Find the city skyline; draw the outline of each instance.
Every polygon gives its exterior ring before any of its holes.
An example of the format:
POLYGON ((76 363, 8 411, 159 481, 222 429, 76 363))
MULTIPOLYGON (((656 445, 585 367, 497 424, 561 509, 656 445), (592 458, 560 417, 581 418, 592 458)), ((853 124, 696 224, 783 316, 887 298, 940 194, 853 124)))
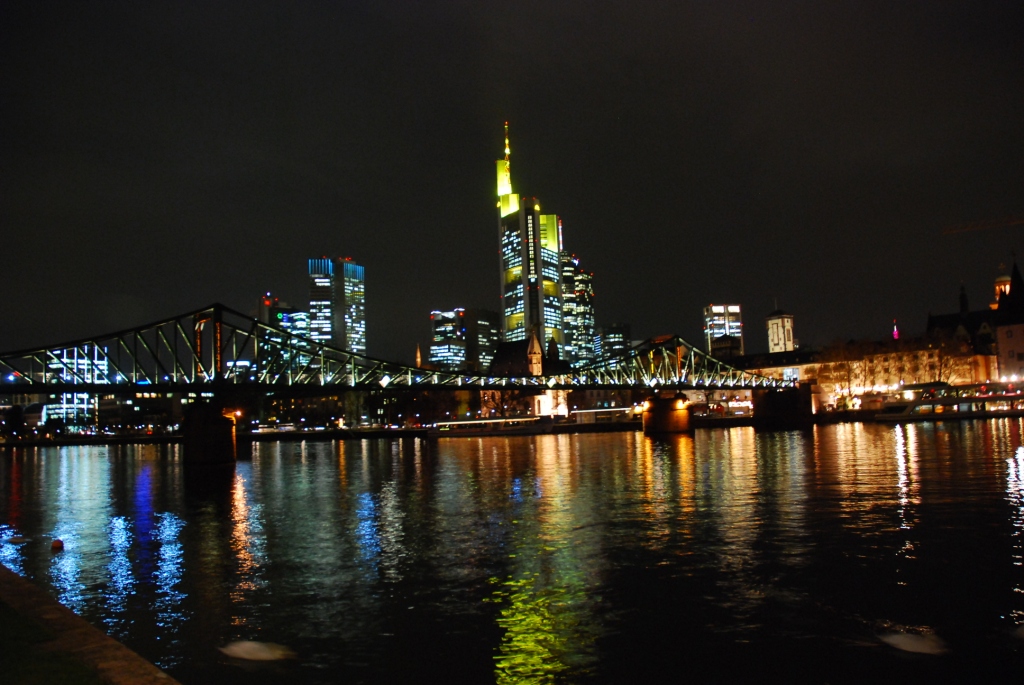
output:
MULTIPOLYGON (((973 303, 986 302, 1000 263, 1009 265, 1019 240, 1024 180, 1024 10, 1014 3, 891 6, 883 3, 772 7, 755 4, 591 11, 522 4, 533 20, 527 28, 482 8, 284 6, 272 3, 202 8, 83 7, 74 3, 1 9, 4 160, 0 209, 8 251, 0 349, 19 349, 123 328, 218 301, 248 312, 256 295, 270 289, 289 302, 304 302, 306 286, 299 264, 310 255, 347 251, 368 268, 369 355, 410 361, 427 311, 454 307, 499 309, 494 273, 493 164, 499 123, 509 121, 516 137, 517 186, 536 193, 563 218, 566 243, 600 279, 597 324, 628 320, 637 339, 673 332, 699 344, 701 308, 709 302, 738 302, 758 322, 778 304, 797 317, 802 347, 887 334, 894 317, 908 336, 923 330, 927 314, 955 311, 961 281, 973 303)), ((753 352, 768 346, 756 325, 746 342, 753 352)))

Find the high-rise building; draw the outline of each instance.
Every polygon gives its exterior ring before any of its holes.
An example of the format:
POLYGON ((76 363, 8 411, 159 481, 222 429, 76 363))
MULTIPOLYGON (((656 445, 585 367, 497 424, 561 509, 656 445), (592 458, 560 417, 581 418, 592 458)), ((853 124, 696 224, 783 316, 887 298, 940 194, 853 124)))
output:
POLYGON ((336 294, 334 264, 333 260, 325 256, 320 258, 312 258, 308 260, 309 276, 309 335, 312 340, 329 345, 335 344, 334 336, 335 324, 335 306, 336 294))
POLYGON ((741 310, 739 305, 717 305, 711 304, 704 308, 704 332, 706 340, 706 349, 710 354, 714 348, 713 340, 728 335, 731 339, 728 346, 731 356, 742 356, 744 352, 742 333, 742 327, 741 310))
POLYGON ((496 312, 483 309, 467 309, 465 318, 466 328, 466 362, 468 370, 482 373, 487 371, 490 367, 501 339, 501 316, 496 312))
POLYGON ((793 333, 794 316, 782 310, 775 310, 766 317, 766 325, 768 334, 769 348, 769 353, 792 351, 796 348, 793 333))
POLYGON ((335 335, 341 348, 357 354, 366 354, 365 274, 365 268, 353 262, 351 258, 339 260, 343 282, 343 300, 340 304, 341 314, 338 318, 341 331, 335 335))
POLYGON ((299 371, 308 364, 311 358, 311 345, 307 342, 310 338, 310 318, 308 313, 295 308, 268 293, 260 299, 259 312, 259 320, 281 330, 281 334, 273 330, 258 344, 256 366, 259 373, 268 373, 273 377, 285 373, 299 371))
POLYGON ((432 336, 429 355, 429 361, 431 365, 441 370, 454 371, 461 370, 465 367, 466 359, 466 339, 465 310, 460 307, 450 311, 442 311, 436 310, 431 312, 432 336))
POLYGON ((309 259, 310 296, 309 319, 309 335, 313 340, 358 354, 366 354, 365 285, 365 269, 348 258, 336 260, 325 257, 309 259), (336 281, 340 276, 341 284, 336 281))
POLYGON ((477 372, 486 371, 490 366, 500 340, 500 322, 498 313, 487 310, 457 308, 451 311, 431 311, 432 335, 429 357, 430 364, 439 369, 453 371, 467 370, 477 372))
POLYGON ((610 324, 598 328, 595 338, 595 354, 596 358, 605 360, 624 355, 630 350, 632 344, 629 324, 610 324))
POLYGON ((593 274, 584 270, 581 266, 579 258, 566 251, 561 251, 563 312, 563 320, 565 339, 565 359, 574 365, 583 365, 595 359, 595 328, 593 274))
POLYGON ((557 215, 541 213, 540 203, 534 198, 521 197, 513 192, 510 171, 510 151, 507 121, 505 127, 505 157, 496 162, 499 218, 499 239, 501 258, 502 335, 505 342, 526 340, 531 331, 536 331, 544 346, 552 339, 559 347, 564 345, 562 298, 560 267, 561 227, 557 215))

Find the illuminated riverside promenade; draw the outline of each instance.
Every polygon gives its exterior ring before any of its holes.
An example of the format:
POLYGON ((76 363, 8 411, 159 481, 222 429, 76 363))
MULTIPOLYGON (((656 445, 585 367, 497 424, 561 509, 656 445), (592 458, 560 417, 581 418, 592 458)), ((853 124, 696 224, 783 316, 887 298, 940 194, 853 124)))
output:
POLYGON ((713 429, 656 441, 636 433, 438 440, 380 440, 252 445, 252 453, 222 474, 188 479, 176 446, 98 446, 7 450, 0 461, 0 537, 25 536, 28 543, 0 543, 0 562, 48 588, 56 598, 186 683, 665 682, 684 674, 698 682, 771 677, 788 682, 940 681, 995 681, 1024 667, 1024 643, 1013 633, 1024 620, 1024 455, 1021 420, 1001 420, 898 426, 847 424, 796 432, 757 432, 751 428, 713 429), (282 643, 298 651, 298 661, 243 670, 214 649, 237 638, 282 643), (894 650, 878 638, 899 631, 935 634, 945 654, 915 655, 894 650), (51 537, 65 540, 64 553, 50 553, 51 537))

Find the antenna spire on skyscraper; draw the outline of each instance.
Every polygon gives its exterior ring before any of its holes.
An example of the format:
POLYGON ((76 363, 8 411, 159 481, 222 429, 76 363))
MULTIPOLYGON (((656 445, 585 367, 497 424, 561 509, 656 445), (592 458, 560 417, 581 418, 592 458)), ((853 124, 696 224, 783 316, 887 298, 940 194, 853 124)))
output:
MULTIPOLYGON (((508 130, 508 123, 506 120, 505 125, 505 136, 504 159, 496 160, 497 172, 497 194, 499 198, 512 195, 512 190, 510 168, 510 148, 508 130)), ((509 197, 510 204, 503 209, 503 216, 508 213, 515 211, 518 207, 518 199, 509 197)), ((501 207, 501 201, 499 200, 498 206, 501 207)))
POLYGON ((510 168, 510 150, 508 128, 508 122, 506 121, 504 125, 505 139, 505 148, 504 148, 506 168, 510 168))

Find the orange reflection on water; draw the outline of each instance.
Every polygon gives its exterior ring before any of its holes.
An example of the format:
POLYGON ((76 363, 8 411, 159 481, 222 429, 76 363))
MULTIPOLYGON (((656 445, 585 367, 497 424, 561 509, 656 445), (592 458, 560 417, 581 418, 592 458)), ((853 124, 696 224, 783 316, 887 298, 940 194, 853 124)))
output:
MULTIPOLYGON (((241 474, 235 473, 232 490, 230 547, 237 561, 238 569, 236 586, 228 593, 232 603, 243 605, 249 602, 247 595, 261 586, 260 577, 263 562, 262 537, 262 524, 259 514, 259 506, 249 504, 245 481, 241 474)), ((247 623, 246 618, 237 614, 232 617, 232 625, 243 625, 247 623)))

